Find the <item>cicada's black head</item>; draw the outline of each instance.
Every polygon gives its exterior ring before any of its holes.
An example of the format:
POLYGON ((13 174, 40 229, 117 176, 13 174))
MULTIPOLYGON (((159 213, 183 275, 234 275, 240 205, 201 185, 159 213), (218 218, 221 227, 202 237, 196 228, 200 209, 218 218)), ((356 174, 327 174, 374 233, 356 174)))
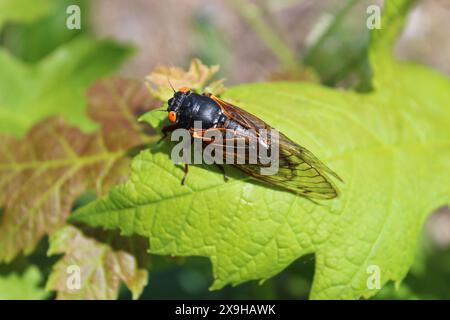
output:
POLYGON ((168 100, 168 118, 171 123, 176 123, 180 125, 180 127, 188 129, 191 117, 190 114, 191 114, 192 104, 189 98, 191 92, 189 88, 185 87, 180 87, 179 91, 175 92, 173 97, 168 100))

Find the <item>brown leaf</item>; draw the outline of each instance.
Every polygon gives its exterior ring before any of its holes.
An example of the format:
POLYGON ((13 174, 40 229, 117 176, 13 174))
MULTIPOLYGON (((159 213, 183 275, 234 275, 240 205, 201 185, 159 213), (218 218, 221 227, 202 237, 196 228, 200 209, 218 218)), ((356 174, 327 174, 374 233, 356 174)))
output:
POLYGON ((207 84, 219 70, 219 65, 214 65, 210 67, 205 65, 198 59, 192 59, 188 72, 183 70, 183 69, 176 67, 159 66, 148 76, 146 78, 149 90, 153 96, 163 101, 167 101, 173 94, 173 90, 170 86, 169 81, 177 91, 183 85, 199 92, 204 92, 208 87, 207 91, 219 95, 224 91, 223 79, 214 82, 207 86, 207 84))
POLYGON ((144 127, 136 122, 137 116, 155 106, 155 102, 147 93, 145 87, 137 81, 121 79, 107 79, 97 83, 88 92, 89 109, 90 116, 100 124, 100 128, 94 134, 85 134, 78 129, 68 125, 60 118, 56 117, 40 122, 29 131, 25 138, 1 137, 0 154, 0 204, 5 207, 0 226, 0 261, 11 261, 21 250, 26 254, 31 252, 42 237, 53 232, 63 226, 76 198, 86 190, 93 189, 99 195, 104 194, 111 186, 126 181, 130 159, 128 155, 129 151, 150 142, 155 137, 144 135, 144 127))
POLYGON ((87 229, 83 232, 71 225, 60 229, 50 237, 50 246, 48 254, 65 254, 55 265, 46 286, 47 290, 57 290, 57 299, 71 299, 116 299, 118 296, 120 281, 124 282, 131 291, 134 299, 139 296, 147 282, 148 278, 147 270, 149 262, 149 256, 146 252, 148 248, 148 239, 140 237, 123 237, 113 231, 102 231, 87 229), (79 282, 74 278, 79 276, 79 282))

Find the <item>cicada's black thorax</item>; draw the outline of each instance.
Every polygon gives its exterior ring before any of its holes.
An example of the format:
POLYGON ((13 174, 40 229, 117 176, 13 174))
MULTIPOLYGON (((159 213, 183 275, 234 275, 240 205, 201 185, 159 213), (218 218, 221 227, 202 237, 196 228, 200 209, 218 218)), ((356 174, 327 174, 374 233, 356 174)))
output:
POLYGON ((203 129, 208 129, 218 127, 224 124, 227 118, 218 104, 214 100, 207 96, 189 92, 190 93, 176 92, 172 98, 168 102, 168 112, 172 111, 176 112, 177 118, 177 124, 182 128, 189 129, 194 128, 195 121, 200 121, 203 129))

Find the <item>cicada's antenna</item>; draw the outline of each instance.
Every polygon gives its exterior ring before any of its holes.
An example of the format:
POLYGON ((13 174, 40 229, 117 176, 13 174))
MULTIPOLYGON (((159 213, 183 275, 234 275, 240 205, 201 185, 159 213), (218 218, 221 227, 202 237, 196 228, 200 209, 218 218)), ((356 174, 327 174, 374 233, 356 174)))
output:
POLYGON ((174 93, 176 93, 176 91, 173 86, 171 82, 170 81, 169 77, 167 75, 167 79, 170 86, 174 93))

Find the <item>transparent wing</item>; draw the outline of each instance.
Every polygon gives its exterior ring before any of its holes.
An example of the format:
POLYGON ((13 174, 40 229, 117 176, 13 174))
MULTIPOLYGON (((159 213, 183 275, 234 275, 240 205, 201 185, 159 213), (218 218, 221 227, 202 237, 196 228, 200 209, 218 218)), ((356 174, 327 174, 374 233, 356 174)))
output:
MULTIPOLYGON (((231 139, 236 142, 236 147, 233 151, 235 159, 239 159, 245 164, 233 164, 240 170, 251 176, 268 183, 288 190, 301 196, 311 199, 332 199, 338 196, 339 192, 331 177, 343 181, 338 175, 324 164, 311 152, 305 148, 297 144, 281 133, 278 134, 279 138, 278 167, 278 171, 270 175, 263 175, 261 169, 268 168, 271 164, 263 164, 262 159, 258 155, 257 163, 253 164, 249 164, 248 151, 258 142, 258 148, 268 148, 266 151, 270 153, 272 149, 272 142, 270 134, 265 140, 259 133, 262 129, 269 130, 273 128, 262 120, 238 107, 237 107, 214 96, 211 96, 219 105, 227 116, 240 124, 245 128, 254 130, 256 134, 251 134, 245 130, 239 131, 232 131, 225 128, 215 128, 195 133, 194 137, 203 139, 205 132, 213 130, 219 130, 223 137, 222 146, 231 139), (246 152, 244 158, 237 155, 238 151, 243 145, 246 152)), ((204 139, 206 143, 218 144, 217 142, 204 139)), ((224 148, 224 157, 228 154, 224 148)))

